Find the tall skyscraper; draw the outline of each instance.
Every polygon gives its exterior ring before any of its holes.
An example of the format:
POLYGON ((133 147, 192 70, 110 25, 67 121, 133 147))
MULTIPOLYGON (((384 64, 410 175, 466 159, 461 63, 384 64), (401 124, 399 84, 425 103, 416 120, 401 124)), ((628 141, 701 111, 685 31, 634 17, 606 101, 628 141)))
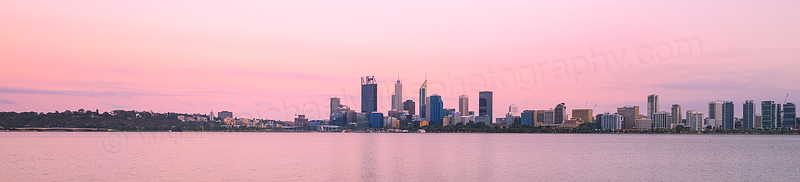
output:
POLYGON ((557 105, 554 110, 554 124, 560 124, 570 118, 566 118, 566 108, 565 103, 561 103, 557 105))
POLYGON ((723 101, 722 108, 722 128, 725 130, 731 130, 735 129, 734 107, 734 105, 732 101, 723 101))
POLYGON ((374 76, 366 76, 361 78, 361 113, 371 113, 377 111, 377 83, 374 78, 374 76))
POLYGON ((689 110, 687 111, 686 112, 686 117, 687 123, 691 129, 698 131, 702 131, 703 129, 703 114, 697 111, 693 110, 689 110))
POLYGON ((782 123, 783 121, 782 128, 787 129, 795 129, 796 127, 796 108, 794 103, 789 102, 784 105, 782 114, 783 116, 782 123))
POLYGON ((762 115, 761 119, 762 123, 762 128, 766 130, 775 129, 778 127, 778 123, 777 118, 779 118, 780 114, 778 111, 779 107, 780 109, 780 104, 777 104, 773 101, 761 101, 762 115))
POLYGON ((431 125, 440 126, 444 126, 443 124, 444 112, 443 102, 441 96, 435 94, 429 97, 430 103, 429 107, 430 109, 430 116, 429 120, 431 125))
POLYGON ((334 97, 332 98, 330 98, 330 110, 329 115, 332 115, 339 112, 339 107, 341 106, 340 99, 341 98, 334 97))
POLYGON ((427 89, 427 80, 426 78, 424 82, 421 86, 419 90, 419 108, 420 116, 421 118, 425 118, 427 114, 426 111, 426 107, 427 89))
POLYGON ((493 115, 493 92, 489 91, 481 91, 483 92, 479 92, 479 111, 478 116, 484 116, 488 117, 490 122, 494 120, 493 115))
POLYGON ((652 120, 653 114, 660 112, 659 107, 658 95, 654 94, 652 94, 648 96, 648 106, 647 117, 652 120))
POLYGON ((708 118, 716 122, 712 123, 708 123, 708 125, 710 125, 714 128, 718 128, 722 126, 723 108, 722 109, 723 101, 716 100, 718 101, 710 101, 709 103, 709 107, 708 118))
POLYGON ((429 121, 430 121, 431 115, 431 106, 430 97, 425 97, 425 116, 422 118, 424 118, 429 121))
POLYGON ((392 109, 397 110, 403 110, 403 103, 402 88, 402 84, 398 77, 398 79, 395 85, 394 93, 392 96, 392 109))
POLYGON ((410 100, 406 100, 404 103, 403 110, 407 110, 410 115, 412 116, 416 114, 415 112, 415 108, 416 106, 414 102, 415 101, 410 100))
POLYGON ((635 127, 635 123, 636 119, 639 119, 639 106, 626 106, 624 107, 618 108, 617 113, 622 116, 623 116, 624 120, 622 124, 624 130, 625 129, 632 129, 635 127))
POLYGON ((468 96, 466 95, 462 95, 460 96, 459 97, 459 105, 458 110, 462 117, 463 116, 468 116, 469 114, 469 107, 468 96))
POLYGON ((681 114, 683 114, 681 106, 677 104, 673 104, 671 110, 672 117, 672 121, 669 121, 673 124, 672 125, 671 127, 676 126, 682 123, 683 115, 681 114))
POLYGON ((755 107, 754 102, 753 100, 747 100, 743 105, 742 129, 747 130, 751 130, 757 128, 755 127, 756 123, 755 124, 756 117, 756 111, 755 107))

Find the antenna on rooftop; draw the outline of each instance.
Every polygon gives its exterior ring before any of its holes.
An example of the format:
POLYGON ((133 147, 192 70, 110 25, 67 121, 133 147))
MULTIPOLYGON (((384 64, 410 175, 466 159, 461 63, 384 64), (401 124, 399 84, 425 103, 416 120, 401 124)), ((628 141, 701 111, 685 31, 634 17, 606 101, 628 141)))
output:
POLYGON ((788 91, 787 93, 785 99, 784 105, 787 103, 789 95, 788 91))

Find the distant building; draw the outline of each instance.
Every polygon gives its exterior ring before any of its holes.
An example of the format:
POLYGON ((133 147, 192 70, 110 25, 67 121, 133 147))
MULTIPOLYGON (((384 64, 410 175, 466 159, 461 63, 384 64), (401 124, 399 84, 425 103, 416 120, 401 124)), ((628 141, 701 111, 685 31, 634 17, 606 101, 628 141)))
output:
MULTIPOLYGON (((216 121, 214 120, 215 116, 214 118, 214 113, 212 109, 211 112, 209 114, 209 121, 216 121)), ((99 111, 100 110, 96 111, 99 112, 99 111)))
POLYGON ((220 111, 222 112, 218 112, 217 116, 221 119, 224 120, 226 118, 234 118, 233 115, 233 113, 228 111, 220 111))
POLYGON ((723 101, 722 108, 722 116, 721 120, 722 124, 722 129, 727 130, 734 130, 735 128, 734 107, 734 103, 731 101, 723 101))
POLYGON ((361 127, 372 127, 371 120, 370 121, 371 113, 356 113, 356 126, 361 127))
POLYGON ((718 100, 709 102, 709 114, 708 118, 714 120, 714 123, 707 123, 714 128, 727 129, 723 127, 724 123, 728 123, 732 131, 734 122, 733 111, 733 101, 724 101, 718 100))
MULTIPOLYGON (((539 127, 537 126, 541 126, 545 124, 545 118, 546 114, 545 113, 549 110, 534 110, 534 121, 533 125, 539 127)), ((554 119, 549 119, 552 120, 554 119)))
POLYGON ((403 102, 402 89, 402 84, 398 77, 398 79, 395 85, 394 93, 392 96, 392 108, 390 109, 399 110, 403 110, 404 106, 403 102))
POLYGON ((762 116, 760 115, 756 115, 755 125, 754 128, 763 128, 761 127, 762 123, 762 116))
POLYGON ((673 104, 671 109, 672 119, 672 121, 671 122, 674 127, 683 123, 683 114, 681 106, 677 104, 673 104))
POLYGON ((619 108, 618 107, 617 114, 622 115, 624 119, 623 124, 623 129, 631 129, 635 128, 635 120, 640 118, 639 115, 639 106, 627 106, 623 107, 619 108))
POLYGON ((519 107, 515 104, 511 104, 509 107, 509 113, 513 116, 520 116, 520 114, 519 107))
POLYGON ((302 127, 309 126, 309 121, 306 117, 305 119, 305 115, 297 115, 297 116, 294 120, 295 126, 300 126, 302 127))
POLYGON ((571 119, 567 120, 563 123, 562 123, 560 127, 565 128, 575 128, 579 126, 585 122, 584 120, 583 122, 581 118, 569 118, 571 119))
POLYGON ((555 120, 555 111, 552 109, 548 110, 545 110, 543 114, 543 124, 549 125, 554 124, 558 124, 555 120))
POLYGON ((406 114, 409 112, 404 110, 402 111, 394 110, 390 110, 389 112, 388 110, 387 116, 390 117, 397 118, 401 118, 401 116, 406 114))
POLYGON ((407 110, 410 115, 414 115, 416 114, 415 109, 415 105, 414 101, 410 100, 406 100, 404 103, 403 110, 407 110))
POLYGON ((646 130, 653 129, 654 121, 650 119, 646 119, 642 118, 644 119, 637 119, 636 121, 635 128, 641 130, 646 130))
POLYGON ((425 115, 422 117, 425 119, 429 121, 430 121, 431 115, 430 97, 425 97, 425 101, 424 99, 425 105, 425 115))
POLYGON ((489 116, 477 116, 476 115, 474 123, 475 122, 477 124, 491 125, 491 120, 489 116))
POLYGON ((468 96, 466 95, 460 95, 459 98, 459 103, 458 110, 460 114, 461 112, 461 116, 468 116, 469 114, 469 107, 468 96))
POLYGON ((516 117, 511 113, 507 113, 505 118, 503 120, 503 125, 508 126, 510 126, 514 125, 515 119, 516 117))
POLYGON ((479 105, 478 116, 484 116, 490 118, 487 120, 492 121, 493 119, 493 92, 489 91, 481 91, 483 92, 479 92, 479 105))
POLYGON ((424 82, 421 86, 419 90, 419 107, 420 117, 425 118, 427 114, 426 111, 426 107, 427 89, 427 80, 426 78, 424 82))
POLYGON ((747 100, 743 105, 743 113, 742 124, 742 129, 747 130, 751 130, 757 128, 755 122, 756 124, 756 110, 755 105, 753 100, 747 100))
POLYGON ((554 123, 556 124, 560 124, 564 122, 567 118, 566 114, 567 115, 565 103, 561 103, 557 105, 554 110, 554 123))
POLYGON ((796 127, 796 107, 794 103, 788 102, 790 103, 786 103, 783 107, 783 117, 782 122, 783 120, 782 128, 787 129, 795 129, 796 127))
POLYGON ((654 94, 648 96, 648 106, 647 117, 651 119, 653 118, 653 114, 654 114, 660 111, 659 108, 659 106, 658 95, 654 94))
POLYGON ((369 122, 372 128, 383 128, 384 126, 384 118, 382 113, 378 112, 371 112, 369 116, 369 122))
POLYGON ((762 111, 761 122, 761 128, 766 129, 764 130, 769 130, 778 128, 778 118, 780 118, 780 104, 777 104, 773 101, 762 101, 761 104, 762 111))
POLYGON ((521 125, 524 126, 534 126, 535 119, 536 115, 535 111, 531 110, 526 110, 521 113, 521 125))
POLYGON ((670 129, 671 125, 671 122, 669 122, 668 117, 669 115, 670 117, 670 113, 666 112, 660 112, 656 113, 653 113, 652 116, 651 120, 653 124, 652 128, 669 129, 670 129))
POLYGON ((377 83, 374 78, 374 76, 366 76, 361 78, 361 113, 371 113, 377 111, 377 83))
POLYGON ((336 113, 339 113, 339 109, 341 105, 340 100, 340 98, 334 97, 332 98, 330 98, 330 110, 329 115, 332 115, 336 113))
POLYGON ((624 116, 623 118, 623 116, 616 113, 612 114, 608 113, 605 113, 601 115, 600 114, 598 118, 600 126, 600 129, 605 130, 614 130, 623 129, 624 116))
POLYGON ((443 102, 441 96, 435 94, 431 96, 430 97, 430 116, 429 120, 431 125, 438 126, 444 126, 443 123, 444 113, 443 102))
POLYGON ((593 122, 594 118, 593 111, 592 109, 573 109, 572 112, 572 117, 579 118, 584 122, 589 122, 589 123, 593 122))
POLYGON ((408 113, 404 113, 399 119, 399 128, 411 128, 413 125, 413 115, 409 115, 408 113))
POLYGON ((702 131, 703 129, 703 119, 704 121, 703 115, 702 113, 694 110, 689 110, 687 111, 686 112, 686 118, 688 126, 692 129, 698 131, 702 131))
POLYGON ((417 122, 419 123, 417 127, 421 127, 429 125, 429 121, 424 120, 422 121, 417 122))
POLYGON ((399 128, 399 120, 397 118, 391 117, 383 117, 383 122, 382 126, 386 128, 392 129, 395 128, 399 128))

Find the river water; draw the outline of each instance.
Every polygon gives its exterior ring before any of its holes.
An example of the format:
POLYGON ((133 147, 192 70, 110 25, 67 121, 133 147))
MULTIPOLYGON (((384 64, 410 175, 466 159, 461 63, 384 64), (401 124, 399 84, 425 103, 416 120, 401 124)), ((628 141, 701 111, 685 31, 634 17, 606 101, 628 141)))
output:
POLYGON ((782 135, 661 135, 627 134, 446 134, 338 133, 235 133, 211 132, 0 132, 0 175, 3 181, 800 181, 800 136, 782 135))

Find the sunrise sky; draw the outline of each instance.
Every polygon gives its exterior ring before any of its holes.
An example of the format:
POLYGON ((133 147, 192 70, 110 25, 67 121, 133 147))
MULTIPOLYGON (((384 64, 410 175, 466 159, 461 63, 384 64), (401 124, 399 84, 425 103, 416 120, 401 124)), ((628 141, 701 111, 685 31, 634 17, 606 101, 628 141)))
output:
POLYGON ((403 83, 405 98, 418 102, 418 88, 428 74, 429 94, 443 95, 445 108, 456 108, 458 95, 469 94, 471 110, 477 110, 478 91, 494 90, 495 116, 504 116, 510 104, 517 104, 521 110, 551 108, 562 102, 569 108, 595 108, 595 113, 612 112, 619 106, 640 105, 644 114, 648 94, 660 94, 661 110, 667 111, 672 104, 681 104, 683 109, 708 113, 708 100, 733 100, 738 118, 745 100, 775 100, 782 104, 788 91, 790 103, 800 98, 800 1, 434 1, 152 1, 0 1, 0 111, 27 111, 46 112, 83 109, 107 111, 117 109, 193 113, 228 110, 238 117, 289 120, 296 114, 305 114, 312 119, 327 119, 329 98, 337 96, 354 109, 360 109, 360 76, 374 75, 379 82, 379 111, 389 111, 394 81, 399 77, 403 83))

